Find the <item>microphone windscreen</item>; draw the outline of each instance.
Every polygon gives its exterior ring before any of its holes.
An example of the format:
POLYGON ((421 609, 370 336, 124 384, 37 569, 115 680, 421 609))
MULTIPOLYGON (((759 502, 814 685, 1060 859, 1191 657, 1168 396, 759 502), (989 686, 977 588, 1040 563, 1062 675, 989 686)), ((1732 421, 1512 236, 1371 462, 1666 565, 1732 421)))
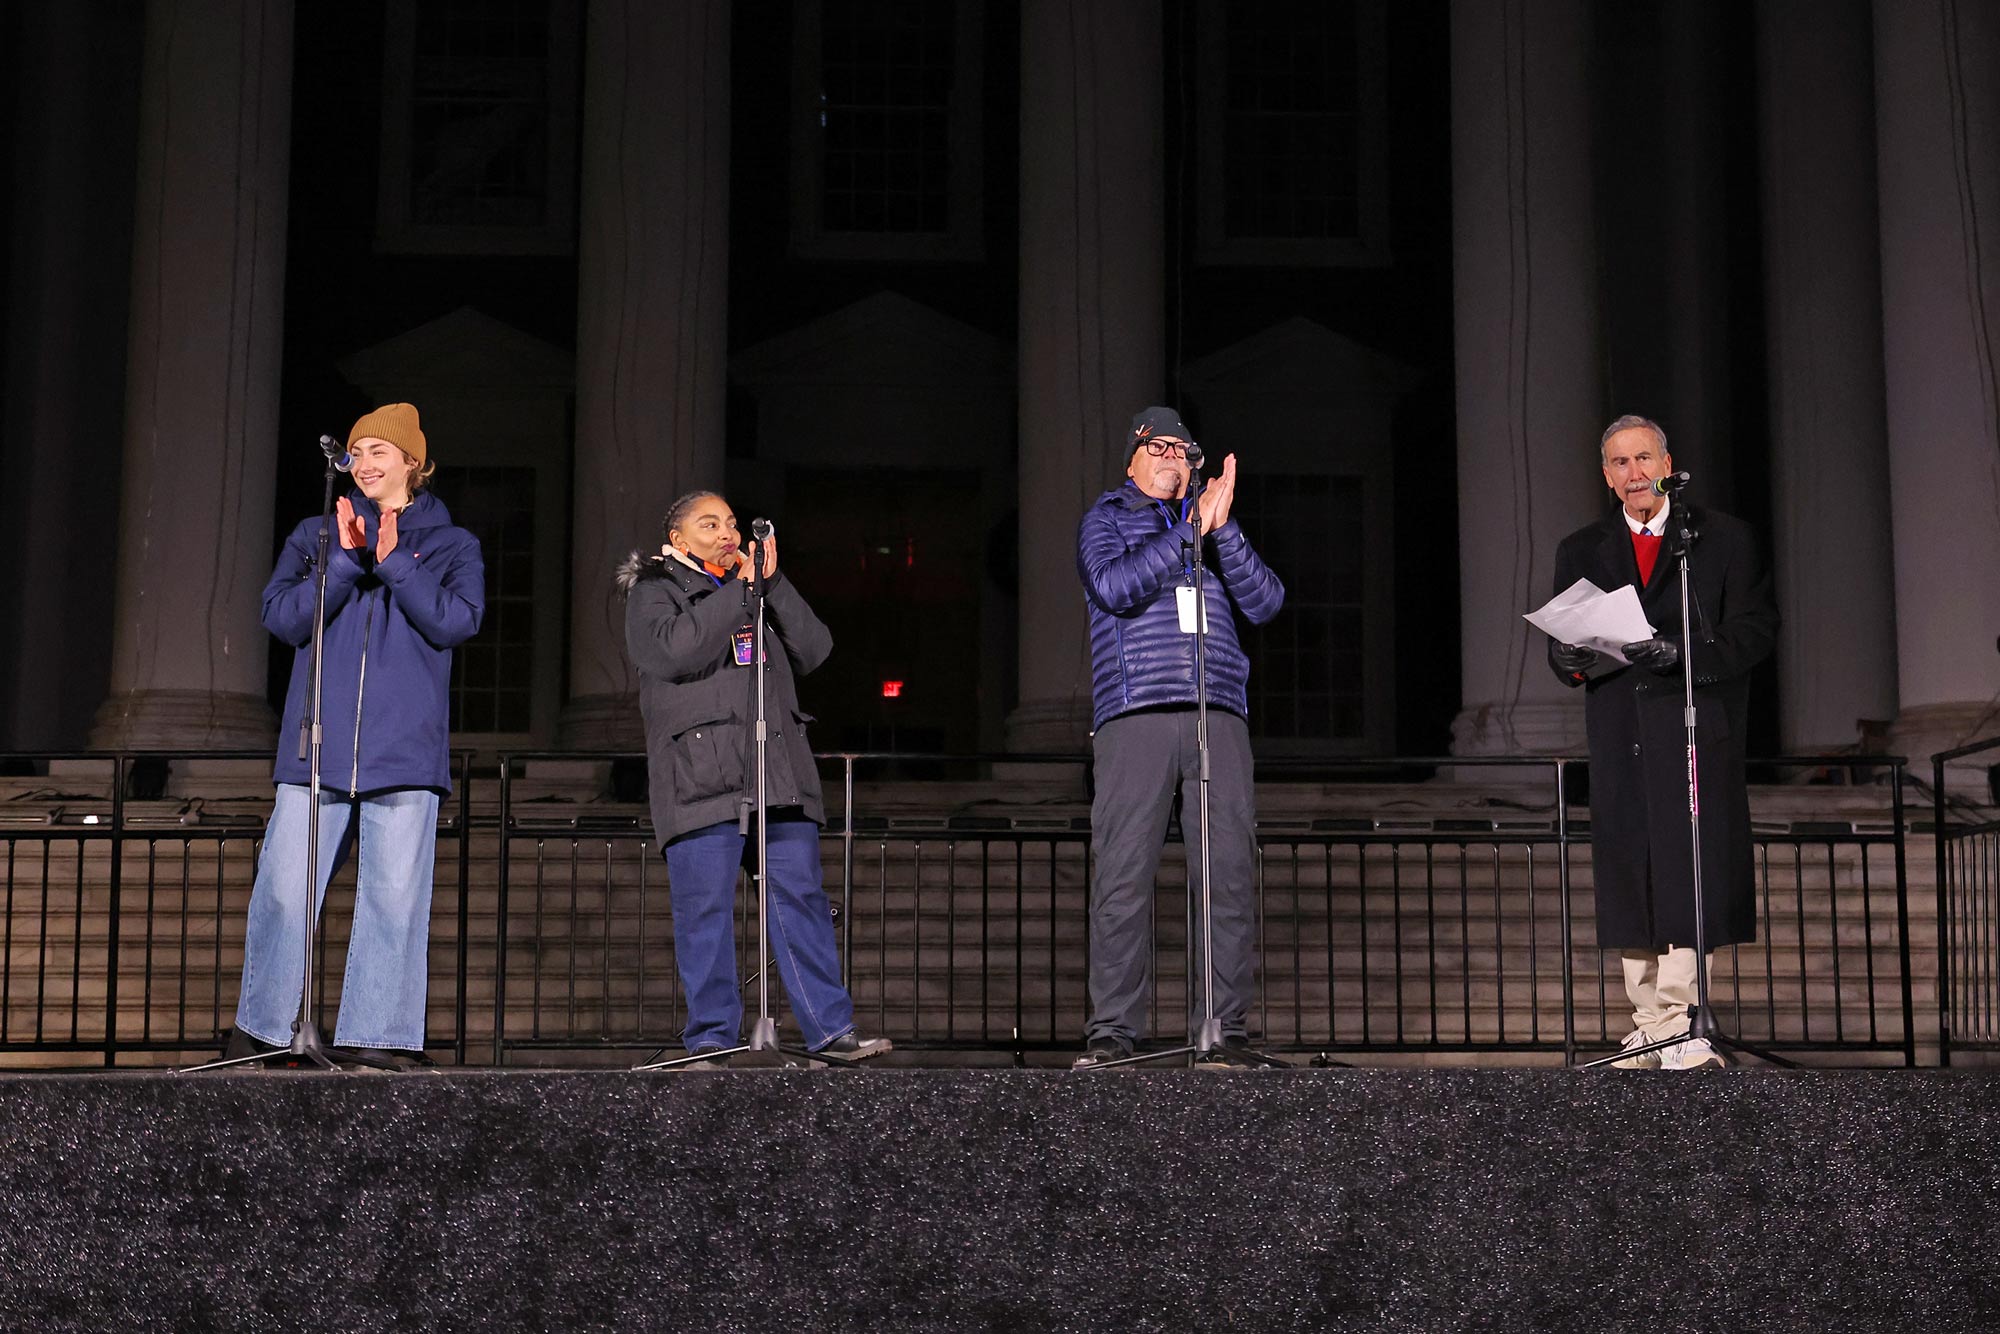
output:
POLYGON ((772 536, 774 529, 772 522, 767 518, 759 517, 753 519, 751 523, 751 536, 758 541, 766 541, 772 536))
POLYGON ((1199 445, 1190 441, 1185 447, 1185 459, 1191 468, 1199 469, 1202 465, 1204 460, 1204 455, 1199 445))

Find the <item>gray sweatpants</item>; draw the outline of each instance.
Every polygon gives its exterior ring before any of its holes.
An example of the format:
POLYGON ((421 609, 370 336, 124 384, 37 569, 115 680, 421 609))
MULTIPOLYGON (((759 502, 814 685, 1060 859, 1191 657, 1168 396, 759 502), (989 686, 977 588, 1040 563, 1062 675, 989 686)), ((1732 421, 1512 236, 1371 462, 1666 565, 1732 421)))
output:
MULTIPOLYGON (((1199 769, 1194 708, 1123 714, 1097 729, 1094 740, 1093 860, 1090 905, 1089 975, 1091 1010, 1085 1038, 1113 1037, 1130 1043, 1144 1034, 1151 989, 1151 903, 1176 789, 1183 793, 1182 823, 1193 908, 1191 1014, 1198 1020, 1203 1008, 1199 906, 1199 769)), ((1253 765, 1246 722, 1235 714, 1209 709, 1211 866, 1216 1010, 1225 1036, 1243 1035, 1252 998, 1255 939, 1253 765)))

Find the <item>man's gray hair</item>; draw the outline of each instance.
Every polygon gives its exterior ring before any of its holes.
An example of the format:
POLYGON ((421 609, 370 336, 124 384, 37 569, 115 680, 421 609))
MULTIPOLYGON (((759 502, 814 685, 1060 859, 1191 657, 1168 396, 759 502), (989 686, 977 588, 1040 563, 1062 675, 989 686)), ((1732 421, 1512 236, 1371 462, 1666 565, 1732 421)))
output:
POLYGON ((1617 418, 1606 427, 1600 438, 1600 456, 1612 436, 1627 429, 1638 428, 1650 429, 1657 437, 1662 455, 1668 452, 1667 436, 1663 428, 1656 422, 1646 417, 1634 414, 1626 414, 1617 418))

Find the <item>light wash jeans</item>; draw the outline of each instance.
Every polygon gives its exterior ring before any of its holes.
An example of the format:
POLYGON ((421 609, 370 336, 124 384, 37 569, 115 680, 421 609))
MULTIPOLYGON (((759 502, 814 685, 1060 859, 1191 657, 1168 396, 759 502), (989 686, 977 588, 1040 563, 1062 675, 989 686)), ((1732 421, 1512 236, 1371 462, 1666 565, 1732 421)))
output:
MULTIPOLYGON (((434 791, 403 788, 355 799, 321 791, 316 912, 322 906, 326 885, 354 845, 358 810, 360 857, 355 907, 334 1045, 350 1048, 422 1049, 428 972, 427 948, 439 797, 434 791)), ((279 784, 247 916, 244 967, 235 1024, 238 1029, 269 1044, 288 1044, 299 1005, 303 972, 303 898, 307 864, 308 792, 306 785, 279 784)))

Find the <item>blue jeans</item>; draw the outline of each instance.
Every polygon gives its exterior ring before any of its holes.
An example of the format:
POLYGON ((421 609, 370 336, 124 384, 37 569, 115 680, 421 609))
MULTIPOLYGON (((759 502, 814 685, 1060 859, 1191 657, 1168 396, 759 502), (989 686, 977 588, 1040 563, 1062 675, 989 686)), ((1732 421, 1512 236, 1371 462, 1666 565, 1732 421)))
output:
MULTIPOLYGON (((422 1050, 428 974, 427 948, 439 796, 433 791, 403 788, 353 800, 321 791, 316 912, 322 905, 327 884, 359 837, 360 853, 355 907, 335 1039, 336 1046, 422 1050)), ((268 1043, 288 1044, 299 1004, 303 972, 303 901, 307 857, 308 791, 305 785, 279 784, 248 911, 243 974, 235 1023, 239 1030, 268 1043)))
MULTIPOLYGON (((747 840, 733 821, 704 827, 674 839, 665 847, 678 967, 688 1001, 688 1023, 682 1038, 688 1051, 739 1044, 744 1008, 737 972, 733 912, 736 886, 747 840)), ((852 1000, 842 982, 828 902, 823 891, 817 825, 808 820, 773 821, 768 828, 770 940, 790 1006, 810 1049, 817 1050, 854 1031, 852 1000)))

